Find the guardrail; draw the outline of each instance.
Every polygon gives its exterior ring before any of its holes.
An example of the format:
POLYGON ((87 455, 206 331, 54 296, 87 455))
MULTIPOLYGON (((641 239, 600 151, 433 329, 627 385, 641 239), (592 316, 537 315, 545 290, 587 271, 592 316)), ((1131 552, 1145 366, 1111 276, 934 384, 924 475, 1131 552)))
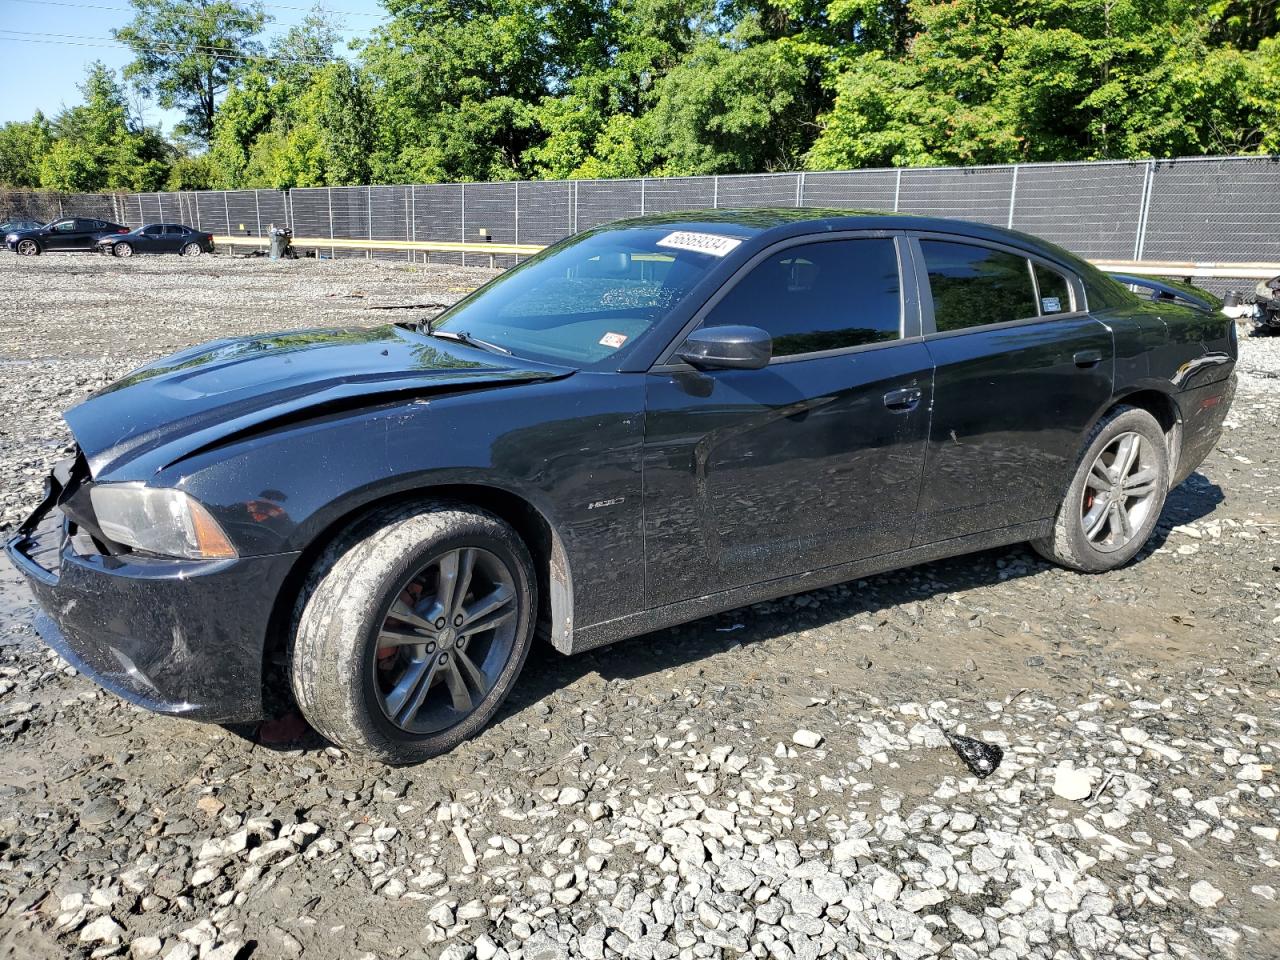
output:
MULTIPOLYGON (((429 255, 433 252, 489 256, 491 267, 495 256, 530 256, 546 248, 542 245, 501 243, 472 243, 441 241, 366 240, 318 238, 294 238, 291 243, 296 249, 311 249, 385 251, 417 251, 429 255)), ((1261 280, 1280 275, 1280 263, 1264 262, 1227 263, 1179 261, 1127 261, 1094 259, 1089 261, 1104 272, 1197 279, 1238 279, 1261 280)), ((269 245, 269 237, 215 236, 215 243, 224 246, 245 246, 264 248, 269 245)))
MULTIPOLYGON (((493 259, 499 256, 531 256, 545 248, 541 245, 489 242, 481 243, 438 241, 365 240, 334 238, 296 237, 290 242, 294 248, 319 250, 327 249, 332 253, 338 250, 389 251, 397 252, 414 251, 426 254, 428 261, 431 253, 458 253, 490 257, 490 267, 497 266, 493 259)), ((266 249, 269 245, 269 237, 240 236, 214 236, 214 243, 220 246, 245 246, 266 249)))
POLYGON ((1152 276, 1198 279, 1240 279, 1263 280, 1280 275, 1280 263, 1268 262, 1248 262, 1226 263, 1169 261, 1126 261, 1090 260, 1094 265, 1105 272, 1152 276))

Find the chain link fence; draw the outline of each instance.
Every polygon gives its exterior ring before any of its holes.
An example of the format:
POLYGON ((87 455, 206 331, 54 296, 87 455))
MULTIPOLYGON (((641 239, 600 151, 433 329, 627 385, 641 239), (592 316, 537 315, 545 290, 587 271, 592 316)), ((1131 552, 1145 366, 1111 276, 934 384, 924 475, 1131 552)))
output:
MULTIPOLYGON (((960 168, 909 168, 775 174, 602 180, 480 183, 131 194, 62 194, 0 191, 0 216, 48 220, 75 213, 136 225, 157 221, 184 222, 217 235, 266 236, 272 225, 290 226, 296 238, 542 244, 624 217, 705 208, 795 207, 888 210, 972 220, 1033 233, 1090 259, 1280 263, 1280 157, 1228 157, 1154 161, 1034 164, 960 168)), ((514 257, 432 252, 432 261, 509 266, 514 257)), ((321 256, 423 257, 418 251, 321 250, 321 256)))

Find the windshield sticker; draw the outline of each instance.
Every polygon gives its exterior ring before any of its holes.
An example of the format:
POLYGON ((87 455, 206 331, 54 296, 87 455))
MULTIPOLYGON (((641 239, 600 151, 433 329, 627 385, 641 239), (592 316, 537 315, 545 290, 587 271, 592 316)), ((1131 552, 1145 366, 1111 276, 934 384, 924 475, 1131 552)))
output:
POLYGON ((731 252, 742 242, 740 239, 712 234, 687 231, 676 231, 657 241, 658 246, 707 254, 722 258, 731 252))
POLYGON ((609 332, 604 335, 598 342, 602 345, 615 349, 619 348, 627 341, 628 337, 624 334, 609 332))
POLYGON ((1062 308, 1060 298, 1056 297, 1042 297, 1041 299, 1043 312, 1048 313, 1060 312, 1062 308))

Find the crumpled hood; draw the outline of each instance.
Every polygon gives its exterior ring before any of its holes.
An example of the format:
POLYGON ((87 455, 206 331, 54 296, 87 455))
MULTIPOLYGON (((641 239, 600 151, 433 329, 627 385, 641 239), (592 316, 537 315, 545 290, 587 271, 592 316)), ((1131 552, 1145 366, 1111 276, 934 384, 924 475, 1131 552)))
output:
POLYGON ((416 396, 550 379, 568 375, 572 370, 485 352, 390 325, 376 328, 308 330, 214 341, 150 363, 94 394, 63 414, 97 479, 124 465, 144 458, 151 473, 192 452, 231 436, 316 408, 316 413, 416 396))

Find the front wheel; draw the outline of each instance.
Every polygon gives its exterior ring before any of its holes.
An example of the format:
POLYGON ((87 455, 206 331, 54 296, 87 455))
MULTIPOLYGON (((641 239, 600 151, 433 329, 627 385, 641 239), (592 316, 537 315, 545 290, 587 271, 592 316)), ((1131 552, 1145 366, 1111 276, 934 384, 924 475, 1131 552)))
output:
POLYGON ((536 580, 527 547, 508 525, 487 511, 446 500, 387 509, 366 519, 334 543, 320 559, 299 600, 290 664, 291 683, 299 706, 310 724, 333 743, 395 763, 415 763, 446 752, 483 729, 511 690, 527 656, 534 632, 537 607, 536 580))
POLYGON ((1051 535, 1031 544, 1044 558, 1083 572, 1104 572, 1124 565, 1142 549, 1155 529, 1166 498, 1170 473, 1168 448, 1163 430, 1149 412, 1135 407, 1119 406, 1109 413, 1091 430, 1076 472, 1060 506, 1051 535))
POLYGON ((17 243, 16 251, 19 255, 26 256, 35 256, 41 254, 41 249, 39 245, 35 240, 29 239, 22 239, 17 243))
POLYGON ((182 256, 191 257, 197 257, 201 255, 203 251, 199 243, 194 242, 190 242, 182 247, 180 252, 182 256))
POLYGON ((126 242, 117 242, 114 246, 113 252, 115 256, 122 258, 127 258, 132 256, 134 252, 132 245, 126 242))

